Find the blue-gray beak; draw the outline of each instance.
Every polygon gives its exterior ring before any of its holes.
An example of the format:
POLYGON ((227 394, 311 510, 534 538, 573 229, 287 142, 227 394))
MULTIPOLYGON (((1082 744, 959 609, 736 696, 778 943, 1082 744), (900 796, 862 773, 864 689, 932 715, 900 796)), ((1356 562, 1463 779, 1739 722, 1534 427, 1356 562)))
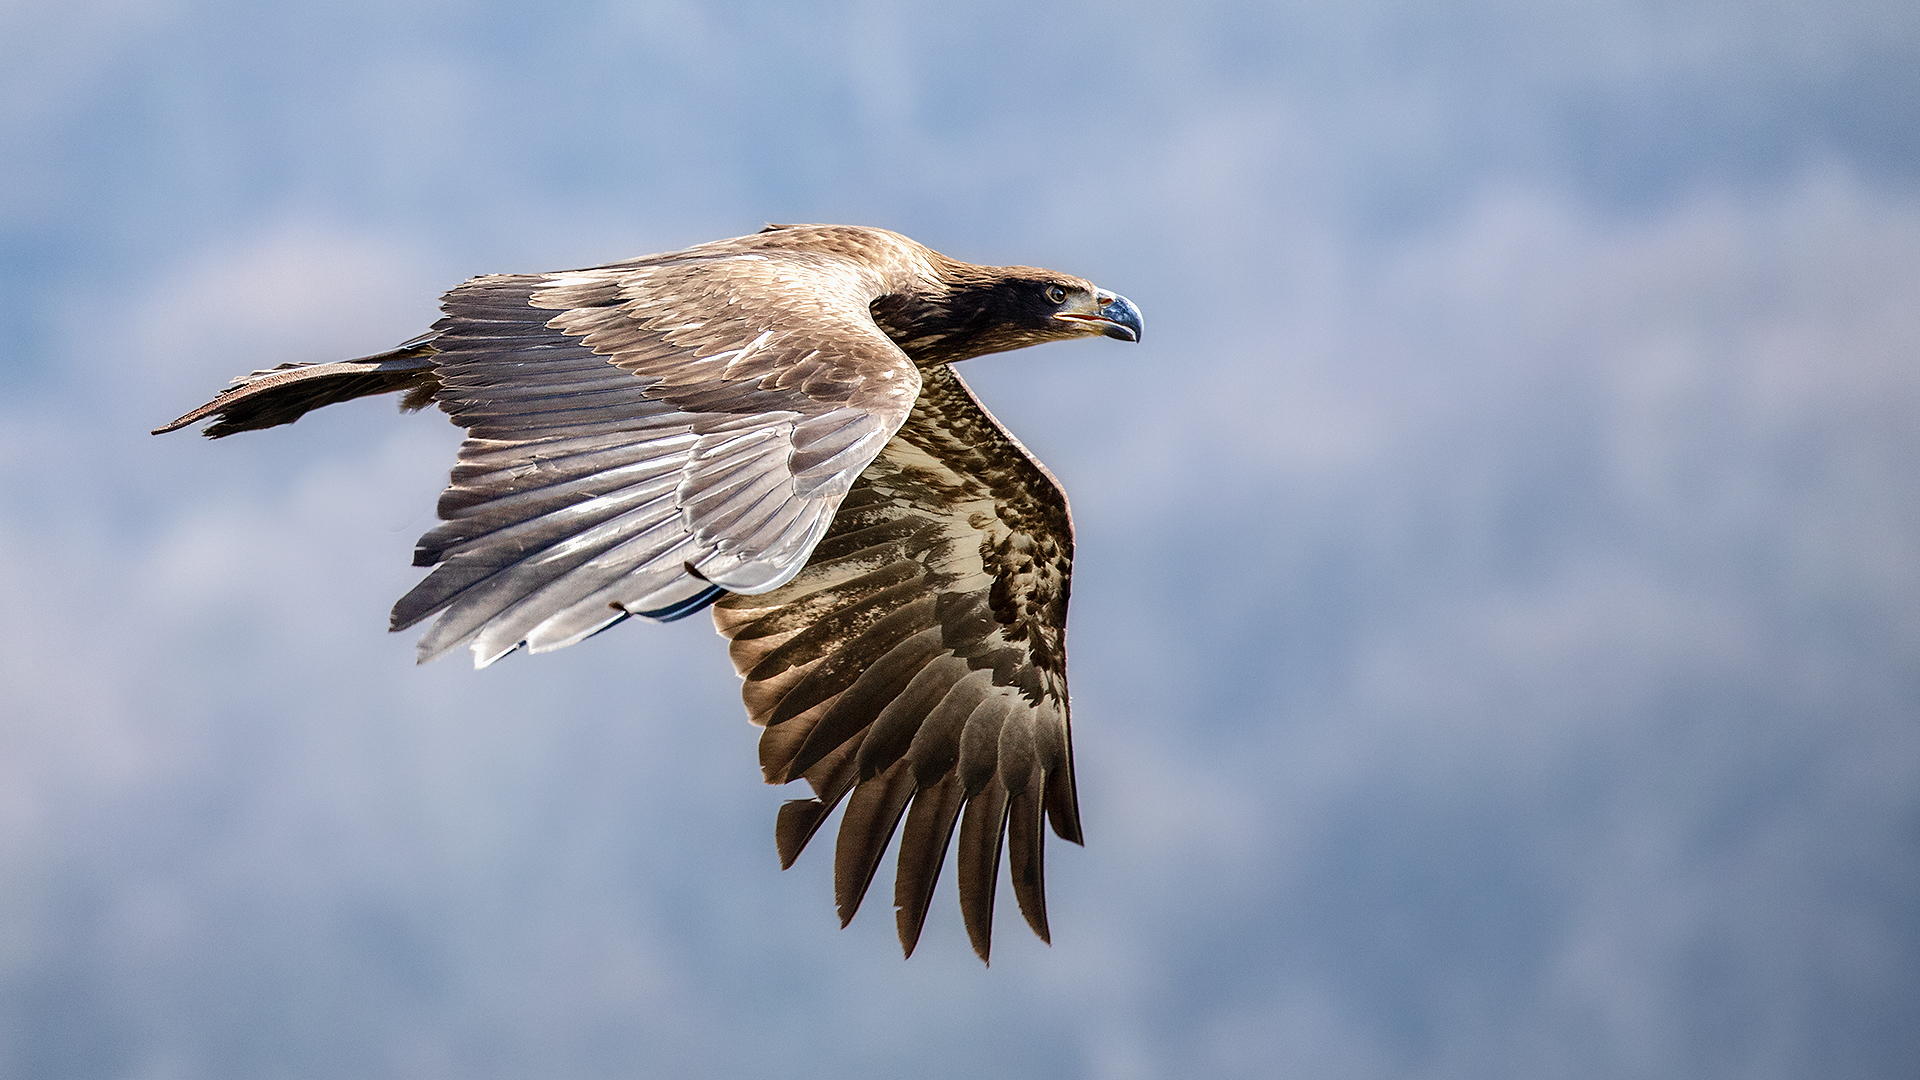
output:
POLYGON ((1103 321, 1102 331, 1106 336, 1128 341, 1138 342, 1142 338, 1143 328, 1142 314, 1137 306, 1123 296, 1113 295, 1111 303, 1102 303, 1100 315, 1103 321))
POLYGON ((1093 303, 1057 313, 1054 317, 1060 320, 1088 324, 1103 335, 1121 340, 1137 342, 1141 339, 1143 324, 1141 312, 1130 300, 1116 294, 1100 291, 1093 297, 1093 303))

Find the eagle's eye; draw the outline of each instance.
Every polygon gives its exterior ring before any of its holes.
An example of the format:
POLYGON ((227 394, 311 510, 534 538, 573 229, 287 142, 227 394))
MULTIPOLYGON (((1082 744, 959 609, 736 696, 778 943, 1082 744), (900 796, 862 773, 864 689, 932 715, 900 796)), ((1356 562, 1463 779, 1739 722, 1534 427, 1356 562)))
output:
POLYGON ((1066 300, 1067 292, 1064 287, 1056 283, 1047 286, 1045 295, 1050 303, 1059 304, 1066 300))

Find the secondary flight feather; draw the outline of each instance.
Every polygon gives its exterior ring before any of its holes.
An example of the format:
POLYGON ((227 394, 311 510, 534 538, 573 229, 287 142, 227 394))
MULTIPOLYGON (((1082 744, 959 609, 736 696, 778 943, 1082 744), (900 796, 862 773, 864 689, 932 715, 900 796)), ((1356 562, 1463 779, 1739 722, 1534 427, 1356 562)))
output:
POLYGON ((414 563, 433 569, 391 612, 395 631, 433 620, 418 644, 422 662, 464 645, 481 667, 522 646, 535 653, 565 647, 632 615, 667 622, 709 607, 740 675, 767 782, 807 781, 813 796, 784 804, 775 827, 781 864, 790 865, 837 805, 845 803, 835 851, 835 896, 843 925, 852 919, 894 834, 901 834, 895 886, 896 924, 904 952, 912 954, 956 828, 959 905, 975 951, 986 960, 1002 851, 1018 906, 1036 935, 1049 938, 1043 884, 1043 820, 1061 838, 1080 843, 1063 646, 1073 543, 1066 498, 1055 480, 980 404, 950 364, 973 356, 1086 335, 1139 341, 1143 320, 1132 302, 1078 278, 1038 268, 967 265, 884 229, 804 224, 571 272, 475 277, 446 294, 432 331, 386 353, 338 363, 291 364, 252 373, 155 434, 210 419, 209 438, 292 422, 314 408, 371 394, 400 393, 407 410, 435 404, 467 431, 434 527, 419 540, 414 563))

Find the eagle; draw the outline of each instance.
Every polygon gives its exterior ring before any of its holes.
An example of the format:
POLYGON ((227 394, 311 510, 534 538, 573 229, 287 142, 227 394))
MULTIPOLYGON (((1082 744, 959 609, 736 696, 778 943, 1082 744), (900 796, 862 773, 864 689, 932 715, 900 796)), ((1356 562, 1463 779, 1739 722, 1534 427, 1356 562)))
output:
POLYGON ((290 363, 246 375, 155 435, 209 419, 208 438, 290 423, 315 408, 368 395, 400 392, 406 412, 435 404, 466 431, 433 528, 419 539, 413 562, 432 571, 392 608, 393 631, 434 620, 417 644, 421 663, 464 645, 481 668, 522 646, 535 654, 568 646, 634 615, 665 623, 707 608, 730 648, 767 783, 806 780, 812 796, 783 803, 774 828, 781 867, 789 866, 841 801, 833 884, 842 927, 852 920, 897 831, 896 924, 904 955, 913 954, 956 826, 958 902, 974 951, 987 961, 1002 850, 1020 912, 1042 941, 1050 940, 1043 887, 1044 820, 1062 840, 1083 842, 1073 769, 1064 647, 1073 540, 1068 503, 1058 481, 980 403, 951 364, 986 354, 1087 335, 1139 341, 1143 316, 1130 300, 1076 277, 1035 267, 969 265, 882 228, 772 224, 759 233, 573 271, 476 276, 445 294, 432 330, 387 352, 337 363, 290 363))

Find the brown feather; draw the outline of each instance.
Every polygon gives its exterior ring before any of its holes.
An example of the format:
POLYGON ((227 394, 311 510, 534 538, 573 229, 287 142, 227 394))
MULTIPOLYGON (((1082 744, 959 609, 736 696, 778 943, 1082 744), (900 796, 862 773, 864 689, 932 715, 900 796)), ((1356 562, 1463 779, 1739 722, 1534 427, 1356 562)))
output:
POLYGON ((823 659, 783 698, 770 717, 769 724, 777 724, 849 688, 865 672, 867 667, 903 639, 932 625, 934 604, 927 598, 887 613, 823 659))
POLYGON ((899 847, 895 895, 897 932, 905 955, 910 957, 918 941, 952 834, 965 801, 957 776, 950 772, 931 786, 922 785, 914 798, 907 816, 899 847))
POLYGON ((914 792, 914 781, 909 767, 902 761, 870 782, 859 785, 848 802, 836 843, 835 872, 836 905, 843 927, 850 923, 867 891, 884 852, 914 792))
MULTIPOLYGON (((904 628, 895 645, 879 658, 869 663, 851 687, 842 692, 797 752, 791 768, 803 771, 821 756, 865 728, 939 650, 938 631, 934 627, 915 628, 925 613, 910 606, 897 613, 904 628)), ((933 605, 921 602, 918 607, 929 608, 933 605)))
POLYGON ((204 433, 209 439, 291 423, 313 409, 365 396, 406 390, 403 408, 419 409, 419 394, 431 395, 438 387, 433 346, 423 342, 357 360, 319 364, 287 364, 243 376, 209 402, 150 432, 159 435, 214 417, 204 433))
POLYGON ((859 757, 859 771, 863 779, 876 775, 907 753, 927 717, 968 670, 965 663, 951 654, 932 660, 914 674, 910 682, 887 702, 876 717, 859 757))
POLYGON ((833 807, 816 797, 783 802, 777 814, 776 827, 776 847, 782 870, 791 867, 833 807))
POLYGON ((983 962, 989 962, 995 889, 1008 808, 1008 795, 996 776, 981 790, 968 798, 960 829, 957 881, 963 918, 973 948, 983 962))
POLYGON ((1010 797, 1006 828, 1009 875, 1019 909, 1032 931, 1043 941, 1050 942, 1043 881, 1044 834, 1041 823, 1041 798, 1037 783, 1028 785, 1010 797))

